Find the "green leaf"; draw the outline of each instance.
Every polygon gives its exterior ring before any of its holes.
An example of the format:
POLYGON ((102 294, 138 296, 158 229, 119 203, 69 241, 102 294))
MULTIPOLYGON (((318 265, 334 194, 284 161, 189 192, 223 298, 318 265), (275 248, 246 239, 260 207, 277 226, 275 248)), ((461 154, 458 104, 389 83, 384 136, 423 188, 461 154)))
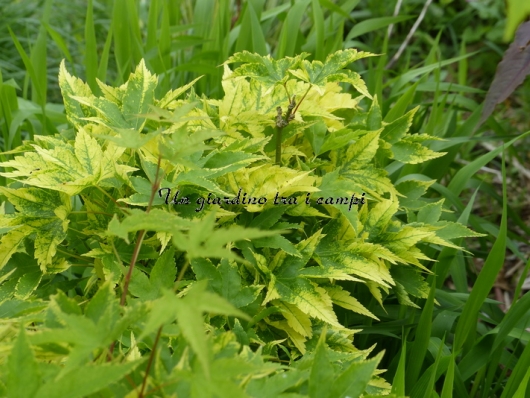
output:
POLYGON ((374 96, 371 106, 367 115, 367 126, 368 130, 379 130, 382 126, 382 116, 381 109, 378 102, 377 96, 374 96))
POLYGON ((15 297, 22 299, 27 299, 31 294, 38 286, 42 279, 43 275, 42 271, 37 269, 35 271, 24 274, 19 280, 16 287, 15 297))
POLYGON ((510 147, 516 141, 525 137, 530 134, 529 130, 493 150, 488 152, 474 160, 460 169, 451 180, 448 186, 448 188, 453 194, 458 196, 462 191, 471 177, 479 170, 504 150, 510 147))
POLYGON ((207 259, 196 258, 191 261, 192 268, 196 275, 198 280, 209 280, 209 286, 218 294, 226 299, 237 308, 243 307, 254 301, 257 297, 262 287, 254 285, 252 286, 242 286, 242 282, 236 265, 223 258, 217 268, 207 259))
POLYGON ((64 101, 66 114, 68 119, 76 128, 80 128, 88 123, 85 118, 96 116, 96 112, 88 107, 84 106, 72 97, 82 97, 89 98, 93 97, 90 87, 80 79, 69 74, 65 66, 65 61, 63 60, 60 65, 59 72, 59 84, 64 101))
POLYGON ((297 333, 304 337, 312 338, 312 326, 310 318, 303 312, 295 306, 282 302, 278 300, 274 300, 272 304, 279 308, 286 319, 289 326, 297 333))
POLYGON ((51 265, 58 246, 66 237, 69 222, 67 218, 71 210, 71 202, 68 196, 60 192, 43 189, 29 188, 9 189, 11 188, 0 187, 0 191, 15 207, 16 211, 15 216, 4 220, 13 226, 23 224, 18 228, 10 231, 1 238, 2 245, 0 251, 0 269, 4 266, 23 240, 22 234, 28 236, 35 233, 35 256, 43 272, 47 266, 51 265))
POLYGON ((196 282, 188 291, 186 296, 181 299, 175 296, 173 293, 166 290, 161 298, 153 302, 153 305, 139 340, 163 325, 176 319, 181 331, 193 350, 197 355, 200 363, 207 377, 210 376, 211 351, 204 332, 203 313, 207 312, 220 315, 237 316, 244 319, 249 319, 246 314, 238 310, 220 296, 205 291, 206 283, 200 282, 196 282))
POLYGON ((433 225, 441 228, 436 231, 436 235, 446 240, 459 238, 464 237, 474 237, 485 236, 485 235, 473 231, 463 225, 462 224, 448 221, 439 221, 433 224, 433 225))
POLYGON ((116 151, 112 147, 108 147, 105 153, 95 139, 91 137, 85 130, 81 129, 76 136, 74 145, 57 139, 45 136, 39 136, 39 140, 53 145, 53 149, 47 149, 34 145, 36 153, 28 153, 24 156, 16 156, 14 160, 1 163, 0 166, 16 168, 16 171, 0 173, 2 175, 13 178, 22 177, 25 184, 57 191, 63 192, 71 196, 79 194, 86 188, 97 184, 106 179, 135 170, 123 165, 116 165, 115 162, 122 152, 116 151))
POLYGON ((174 248, 170 248, 164 252, 156 262, 150 273, 150 281, 152 286, 158 291, 163 288, 168 289, 172 288, 175 280, 177 271, 174 258, 174 248))
MULTIPOLYGON (((116 300, 115 293, 112 287, 110 282, 108 282, 101 286, 97 292, 92 298, 86 307, 85 311, 85 315, 89 318, 96 324, 100 321, 100 319, 104 316, 106 311, 111 307, 116 300)), ((73 308, 77 309, 80 308, 76 306, 73 308)))
POLYGON ((8 398, 30 398, 35 397, 41 383, 41 373, 38 364, 35 359, 34 353, 30 345, 23 327, 21 327, 20 331, 11 350, 8 360, 8 381, 7 385, 8 391, 8 398))
POLYGON ((393 284, 393 280, 388 269, 383 262, 374 257, 373 254, 377 247, 368 247, 348 239, 344 234, 343 226, 347 221, 334 220, 328 224, 324 230, 326 236, 318 246, 317 251, 319 262, 323 267, 338 269, 348 274, 352 274, 367 280, 371 280, 383 286, 389 287, 393 284), (338 243, 336 237, 342 235, 345 243, 338 243), (349 241, 351 243, 348 247, 349 241))
POLYGON ((270 55, 262 56, 256 53, 251 53, 247 51, 243 51, 233 55, 223 64, 238 63, 245 63, 234 70, 230 78, 241 76, 245 76, 262 82, 267 86, 272 86, 278 84, 283 84, 290 78, 289 70, 297 67, 301 61, 309 55, 308 53, 302 53, 294 57, 285 57, 279 60, 274 60, 270 55))
POLYGON ((455 365, 455 355, 454 351, 453 351, 451 356, 448 368, 444 382, 443 389, 442 388, 441 398, 452 398, 453 396, 454 384, 453 386, 454 381, 455 365))
POLYGON ((165 108, 172 107, 172 103, 181 95, 185 92, 189 90, 202 76, 193 80, 189 83, 185 85, 174 90, 169 90, 166 94, 161 100, 156 103, 158 107, 165 109, 165 108))
POLYGON ((145 145, 154 138, 158 136, 163 130, 156 130, 156 131, 144 134, 137 130, 125 129, 116 127, 112 130, 117 133, 117 136, 104 135, 103 133, 100 137, 113 142, 118 146, 128 148, 138 149, 145 145))
POLYGON ((390 143, 394 144, 401 140, 406 134, 409 130, 412 124, 413 119, 415 115, 419 108, 419 106, 414 108, 408 112, 404 115, 398 118, 390 123, 384 125, 383 131, 381 134, 381 138, 390 143))
POLYGON ((127 129, 132 127, 130 123, 126 121, 120 107, 114 102, 106 98, 98 97, 90 97, 72 96, 71 98, 88 108, 96 112, 97 116, 86 119, 90 121, 105 125, 110 128, 116 128, 127 129))
POLYGON ((336 379, 331 388, 328 397, 347 398, 347 397, 356 398, 360 397, 364 392, 373 374, 382 358, 383 353, 379 353, 375 358, 362 362, 354 362, 336 379))
POLYGON ((433 203, 428 204, 421 208, 417 215, 417 221, 427 224, 435 224, 439 219, 441 215, 444 199, 443 199, 433 203))
MULTIPOLYGON (((474 285, 468 300, 467 300, 455 330, 454 350, 458 352, 464 345, 468 346, 473 341, 476 330, 476 323, 479 311, 483 304, 484 300, 489 293, 504 262, 506 245, 507 225, 507 202, 506 183, 503 183, 503 200, 502 217, 498 236, 474 285)), ((502 171, 503 176, 505 176, 505 165, 503 156, 502 171)))
POLYGON ((392 383, 392 388, 391 392, 396 394, 398 396, 405 396, 405 380, 406 358, 406 344, 407 344, 406 340, 403 340, 398 366, 392 383))
POLYGON ((27 237, 32 231, 28 228, 19 228, 10 231, 2 236, 0 240, 0 269, 4 267, 12 256, 18 249, 22 244, 27 237))
POLYGON ((339 286, 334 286, 332 287, 326 287, 326 290, 331 298, 334 304, 339 306, 350 310, 363 315, 370 317, 374 319, 380 320, 373 314, 356 299, 350 296, 349 292, 345 291, 339 286))
POLYGON ((345 147, 349 143, 358 136, 358 132, 348 129, 342 129, 326 135, 325 140, 319 150, 314 154, 318 155, 322 154, 330 150, 333 150, 345 147))
POLYGON ((241 240, 250 239, 274 235, 279 231, 262 231, 257 229, 245 228, 235 225, 228 228, 215 229, 215 212, 211 212, 199 221, 194 223, 187 236, 179 233, 173 236, 173 242, 177 248, 186 251, 187 255, 190 259, 207 256, 213 258, 240 259, 225 246, 230 242, 235 242, 241 240))
POLYGON ((334 369, 328 356, 325 341, 327 331, 325 327, 321 334, 316 348, 309 378, 309 397, 314 398, 326 397, 330 395, 330 385, 332 381, 336 379, 336 374, 334 369))
POLYGON ((333 312, 331 299, 325 290, 303 276, 300 272, 304 266, 312 256, 317 245, 322 238, 321 230, 313 235, 296 246, 302 257, 300 258, 285 255, 284 253, 280 252, 274 262, 279 264, 272 275, 267 269, 262 268, 270 277, 267 296, 263 304, 273 299, 280 299, 299 308, 301 311, 310 316, 324 321, 332 325, 340 326, 334 312, 333 312))
POLYGON ((426 299, 428 296, 430 290, 429 286, 424 279, 417 269, 407 266, 393 266, 390 271, 394 280, 402 286, 407 293, 419 298, 426 299))
POLYGON ((369 233, 370 239, 377 239, 385 231, 393 216, 398 211, 398 199, 392 196, 390 200, 384 200, 372 207, 365 222, 364 230, 369 233))
POLYGON ((434 300, 436 289, 436 282, 434 277, 433 280, 427 301, 425 306, 421 313, 418 326, 414 341, 411 345, 412 352, 414 352, 414 355, 409 356, 409 360, 407 363, 407 367, 406 380, 407 390, 412 390, 412 386, 416 384, 420 375, 421 370, 427 351, 431 334, 432 322, 432 317, 434 305, 434 300))
POLYGON ((284 251, 288 254, 294 256, 301 257, 301 255, 293 244, 281 235, 276 235, 274 236, 254 239, 253 242, 254 246, 258 248, 266 247, 278 249, 282 249, 284 251))
POLYGON ((145 273, 136 268, 133 271, 129 286, 129 290, 132 295, 138 297, 143 300, 150 300, 156 298, 157 294, 155 290, 152 286, 149 279, 145 273))
POLYGON ((129 232, 133 232, 141 230, 147 230, 160 232, 177 233, 181 230, 189 228, 193 224, 188 220, 181 218, 176 215, 160 209, 154 209, 148 213, 137 209, 131 209, 128 214, 120 223, 115 215, 108 225, 108 234, 120 237, 129 243, 128 236, 129 232))
POLYGON ((519 385, 513 397, 516 398, 523 398, 525 397, 529 382, 530 378, 530 370, 527 370, 527 371, 523 379, 519 385))
POLYGON ((66 375, 57 380, 51 380, 42 386, 34 397, 37 398, 52 398, 69 397, 73 398, 82 397, 95 393, 112 384, 120 380, 138 366, 143 360, 119 364, 84 365, 77 367, 66 375))
POLYGON ((348 41, 359 36, 367 33, 373 31, 381 29, 389 25, 401 22, 412 18, 412 16, 404 15, 398 15, 396 16, 386 17, 372 18, 362 21, 354 25, 346 37, 345 41, 348 41))
POLYGON ((295 369, 290 369, 292 370, 279 372, 269 377, 264 377, 257 379, 251 379, 247 385, 247 392, 251 397, 268 398, 284 397, 288 394, 287 397, 300 398, 295 396, 291 393, 281 394, 282 393, 303 383, 303 381, 307 379, 307 373, 299 371, 295 369))
POLYGON ((135 70, 129 78, 122 100, 122 109, 123 115, 130 127, 138 131, 142 129, 144 121, 141 115, 145 114, 153 103, 154 99, 154 91, 157 85, 157 77, 151 74, 146 67, 143 58, 135 70))
POLYGON ((275 206, 264 210, 255 216, 252 220, 248 227, 251 227, 265 229, 269 229, 275 225, 280 219, 287 209, 287 206, 275 206))
MULTIPOLYGON (((373 159, 379 146, 379 137, 382 129, 372 132, 366 132, 361 138, 357 140, 355 144, 351 145, 347 148, 345 165, 351 169, 361 169, 373 159)), ((362 131, 357 133, 362 135, 362 131)))
POLYGON ((328 81, 343 82, 349 82, 357 89, 361 88, 361 92, 365 95, 370 96, 362 86, 359 75, 349 71, 342 71, 346 66, 355 61, 366 57, 375 56, 375 54, 364 52, 359 52, 355 49, 348 49, 346 50, 338 51, 332 54, 328 55, 324 63, 320 61, 314 61, 310 62, 306 60, 301 61, 301 69, 297 70, 290 70, 290 73, 302 80, 317 86, 324 87, 328 81))
POLYGON ((507 20, 504 32, 504 40, 507 41, 511 39, 516 31, 518 26, 523 22, 528 15, 530 15, 530 5, 523 0, 507 0, 507 20))
POLYGON ((414 140, 414 138, 407 136, 392 145, 391 150, 393 154, 393 159, 397 160, 404 163, 413 164, 422 163, 445 155, 447 152, 436 152, 422 145, 414 140))
POLYGON ((304 134, 310 142, 312 147, 315 154, 320 154, 326 151, 321 150, 322 146, 328 137, 326 137, 327 129, 327 125, 323 121, 319 121, 309 126, 305 131, 304 129, 304 134))

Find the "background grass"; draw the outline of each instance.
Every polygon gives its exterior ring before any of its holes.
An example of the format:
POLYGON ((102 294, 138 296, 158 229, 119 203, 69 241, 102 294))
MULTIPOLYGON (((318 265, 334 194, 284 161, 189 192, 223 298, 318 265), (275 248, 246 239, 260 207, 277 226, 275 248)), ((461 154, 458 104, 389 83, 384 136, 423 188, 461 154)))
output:
MULTIPOLYGON (((413 123, 412 132, 432 134, 446 140, 433 143, 431 149, 444 150, 448 155, 420 165, 389 164, 385 166, 393 182, 410 178, 438 181, 428 191, 433 201, 445 198, 444 211, 486 237, 462 242, 468 253, 445 248, 428 267, 438 276, 431 279, 431 294, 427 300, 417 300, 418 309, 401 305, 394 296, 386 298, 384 311, 367 292, 356 292, 362 303, 382 321, 376 323, 348 313, 348 326, 363 329, 354 342, 361 349, 375 344, 386 351, 381 367, 390 369, 383 376, 394 383, 394 392, 417 397, 499 397, 530 396, 528 382, 530 376, 529 319, 530 299, 528 293, 530 214, 527 193, 529 156, 527 135, 530 89, 528 81, 515 92, 482 127, 477 129, 482 101, 507 44, 501 41, 505 22, 503 0, 432 2, 401 56, 388 67, 417 20, 425 3, 405 0, 396 12, 395 3, 365 0, 231 1, 227 0, 129 1, 0 0, 0 141, 1 161, 11 158, 9 152, 37 134, 56 134, 68 127, 57 82, 58 66, 64 57, 73 73, 87 80, 92 89, 99 90, 96 78, 113 85, 121 85, 142 57, 150 70, 161 76, 158 95, 205 75, 195 86, 195 92, 216 98, 221 96, 222 63, 233 53, 244 50, 281 57, 309 51, 309 59, 323 60, 330 52, 351 47, 382 54, 355 64, 380 104, 386 123, 416 106, 420 106, 413 123)), ((427 255, 437 253, 426 246, 427 255)))

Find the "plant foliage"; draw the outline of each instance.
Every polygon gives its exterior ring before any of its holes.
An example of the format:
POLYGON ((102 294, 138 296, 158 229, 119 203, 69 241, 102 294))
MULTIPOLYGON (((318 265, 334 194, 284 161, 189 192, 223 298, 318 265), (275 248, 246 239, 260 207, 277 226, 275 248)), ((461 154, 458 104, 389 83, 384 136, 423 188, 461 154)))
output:
POLYGON ((384 352, 368 358, 375 349, 358 350, 352 340, 362 323, 351 322, 351 312, 365 319, 378 320, 359 293, 366 290, 383 309, 386 297, 395 296, 401 305, 417 307, 416 300, 429 298, 425 248, 461 248, 451 240, 478 235, 459 223, 445 220, 443 202, 422 198, 432 182, 407 178, 393 184, 385 168, 390 162, 418 164, 444 155, 428 147, 437 137, 409 132, 417 107, 383 122, 377 96, 366 111, 361 105, 364 98, 372 98, 360 76, 347 67, 357 59, 375 55, 350 49, 330 54, 324 62, 306 60, 306 54, 278 60, 245 51, 230 57, 224 66, 222 99, 196 96, 191 83, 156 97, 157 79, 141 61, 126 83, 116 88, 97 81, 101 96, 61 65, 59 79, 70 127, 53 136, 38 136, 19 149, 24 153, 0 164, 13 184, 0 190, 6 199, 0 217, 0 308, 4 351, 10 355, 0 362, 0 388, 11 396, 60 397, 145 395, 195 397, 353 397, 388 394, 391 388, 377 368, 384 352), (353 98, 340 84, 350 85, 359 93, 353 98))

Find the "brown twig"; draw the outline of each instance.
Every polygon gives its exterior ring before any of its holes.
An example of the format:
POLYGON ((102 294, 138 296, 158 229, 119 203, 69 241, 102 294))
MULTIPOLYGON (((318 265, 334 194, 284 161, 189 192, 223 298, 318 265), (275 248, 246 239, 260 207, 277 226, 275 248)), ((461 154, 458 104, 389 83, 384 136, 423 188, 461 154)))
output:
POLYGON ((156 348, 158 344, 161 334, 163 326, 160 326, 157 332, 157 333, 153 346, 152 350, 150 354, 145 373, 142 383, 141 389, 138 396, 139 398, 143 398, 144 397, 144 393, 147 383, 147 379, 150 372, 150 370, 156 352, 156 348))
POLYGON ((146 232, 145 230, 140 230, 142 231, 138 231, 138 234, 134 250, 132 256, 131 261, 128 272, 124 280, 124 284, 122 294, 120 301, 120 305, 123 306, 125 305, 126 298, 128 291, 129 284, 132 277, 132 273, 137 261, 140 249, 146 232))
MULTIPOLYGON (((126 276, 124 280, 124 284, 122 293, 120 301, 120 306, 124 306, 125 304, 129 286, 132 275, 136 262, 138 258, 140 249, 144 238, 146 233, 146 230, 139 230, 137 236, 137 238, 134 250, 132 256, 130 265, 126 276)), ((155 180, 152 185, 151 194, 146 211, 146 214, 150 212, 155 196, 160 184, 159 178, 159 174, 161 163, 161 156, 158 157, 158 162, 156 171, 155 180)), ((107 358, 109 362, 111 360, 115 345, 116 341, 113 341, 110 346, 107 358)))
POLYGON ((232 18, 231 21, 231 29, 233 29, 240 16, 241 12, 241 0, 236 0, 236 12, 232 18))
MULTIPOLYGON (((135 265, 138 258, 140 249, 144 238, 146 233, 146 229, 138 231, 138 235, 136 243, 131 260, 131 263, 127 274, 124 281, 124 285, 122 295, 120 302, 120 306, 124 306, 130 282, 135 265)), ((155 196, 160 184, 159 179, 159 173, 161 161, 161 157, 159 155, 158 162, 156 172, 155 180, 152 185, 151 194, 146 211, 146 215, 150 212, 155 196)))
POLYGON ((296 114, 297 111, 299 107, 309 92, 312 86, 310 85, 304 94, 301 99, 298 103, 296 107, 293 112, 293 115, 296 114))
POLYGON ((301 103, 305 98, 311 88, 311 85, 308 89, 304 94, 300 102, 296 103, 296 97, 294 94, 291 98, 289 93, 285 84, 284 83, 284 87, 287 93, 289 100, 289 104, 285 116, 283 116, 283 111, 281 107, 277 107, 276 126, 277 130, 276 135, 276 152, 275 163, 281 167, 281 150, 282 132, 285 127, 294 119, 296 112, 301 103))
MULTIPOLYGON (((147 384, 147 378, 149 374, 153 359, 162 333, 163 325, 161 325, 158 330, 157 333, 148 362, 148 363, 142 384, 141 390, 139 394, 139 398, 143 398, 144 391, 147 384)), ((189 261, 187 261, 181 270, 175 283, 176 286, 182 279, 189 265, 189 261)))
POLYGON ((416 31, 423 19, 426 13, 428 8, 432 2, 432 0, 426 0, 423 8, 413 26, 406 37, 404 41, 401 45, 397 52, 386 66, 385 69, 390 69, 399 58, 407 46, 410 40, 416 31))
POLYGON ((291 96, 287 88, 286 82, 282 84, 284 85, 283 86, 285 90, 288 97, 289 102, 292 102, 291 96))

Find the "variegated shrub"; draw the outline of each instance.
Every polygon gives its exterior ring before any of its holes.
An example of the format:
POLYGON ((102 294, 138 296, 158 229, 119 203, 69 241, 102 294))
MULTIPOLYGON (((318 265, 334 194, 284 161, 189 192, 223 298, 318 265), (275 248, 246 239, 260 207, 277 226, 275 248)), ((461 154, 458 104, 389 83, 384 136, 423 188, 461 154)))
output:
POLYGON ((168 396, 288 396, 332 397, 387 393, 390 387, 376 368, 381 356, 368 360, 369 351, 356 350, 352 338, 361 325, 358 316, 379 320, 358 292, 369 292, 383 309, 387 297, 394 296, 404 305, 417 306, 430 290, 425 281, 430 262, 422 247, 455 247, 450 239, 477 235, 460 224, 443 220, 443 202, 421 198, 433 182, 407 178, 393 184, 384 168, 392 161, 414 164, 441 156, 424 144, 436 137, 409 133, 416 108, 385 124, 376 98, 372 98, 360 76, 347 67, 355 60, 374 55, 345 49, 329 56, 325 63, 305 60, 307 54, 278 60, 245 52, 234 55, 224 64, 224 97, 218 101, 194 95, 192 83, 159 96, 156 77, 141 63, 125 85, 114 88, 100 82, 98 94, 61 66, 59 79, 69 123, 57 137, 39 136, 14 152, 13 159, 2 163, 3 175, 16 181, 0 191, 5 199, 0 218, 0 312, 8 320, 3 351, 11 353, 0 374, 13 376, 21 362, 30 371, 34 396, 47 396, 55 385, 65 397, 95 393, 124 396, 131 388, 124 376, 145 387, 158 388, 168 396), (81 393, 68 390, 65 377, 87 380, 81 393), (359 93, 354 97, 342 89, 349 84, 359 93), (239 192, 240 202, 230 202, 239 192))

